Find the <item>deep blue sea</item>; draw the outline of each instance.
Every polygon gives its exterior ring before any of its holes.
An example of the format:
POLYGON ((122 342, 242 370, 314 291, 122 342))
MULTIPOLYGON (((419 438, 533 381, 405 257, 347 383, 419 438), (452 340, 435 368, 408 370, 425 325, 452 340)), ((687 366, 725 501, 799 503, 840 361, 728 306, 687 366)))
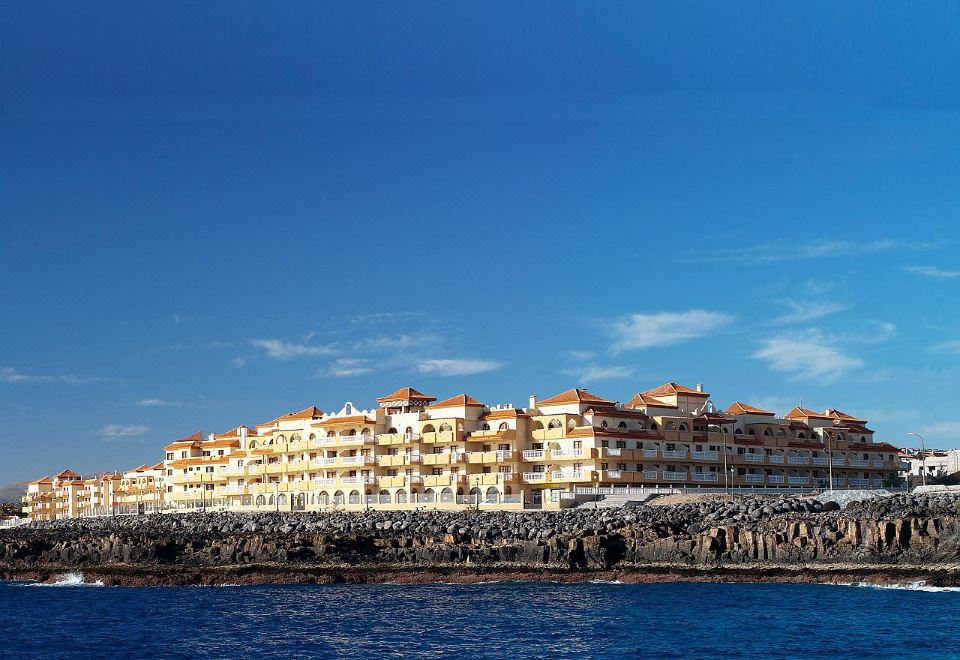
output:
POLYGON ((373 585, 139 588, 81 586, 77 576, 56 587, 0 582, 0 657, 83 657, 282 658, 382 658, 433 657, 480 658, 590 657, 701 658, 817 658, 822 657, 901 658, 960 657, 960 591, 819 585, 735 584, 583 584, 373 585))

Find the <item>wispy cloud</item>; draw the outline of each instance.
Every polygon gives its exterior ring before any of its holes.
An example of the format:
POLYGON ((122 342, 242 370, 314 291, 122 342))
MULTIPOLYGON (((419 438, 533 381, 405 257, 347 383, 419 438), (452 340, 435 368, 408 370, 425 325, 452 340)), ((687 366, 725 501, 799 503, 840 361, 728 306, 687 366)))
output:
POLYGON ((503 363, 495 361, 478 359, 462 359, 431 359, 420 361, 416 366, 417 372, 435 374, 445 376, 455 376, 476 374, 491 371, 502 367, 503 363))
POLYGON ((138 425, 127 425, 109 424, 100 429, 98 433, 101 437, 108 438, 131 437, 143 435, 149 431, 148 426, 138 425))
POLYGON ((806 322, 828 316, 846 310, 847 306, 836 301, 785 301, 784 304, 791 310, 786 314, 774 319, 772 323, 778 325, 786 325, 806 322))
POLYGON ((839 347, 833 344, 817 331, 811 331, 797 335, 778 337, 762 340, 759 349, 754 352, 752 357, 766 362, 769 368, 774 371, 789 374, 789 380, 812 380, 826 383, 834 381, 850 370, 862 367, 864 363, 860 358, 847 354, 839 347))
POLYGON ((593 359, 595 354, 590 351, 581 351, 571 350, 566 352, 567 357, 568 357, 572 360, 580 362, 589 360, 593 359))
POLYGON ((924 437, 925 441, 927 447, 932 447, 945 446, 945 444, 954 444, 960 441, 960 421, 941 421, 921 427, 920 432, 924 437))
POLYGON ((307 357, 325 357, 336 353, 336 349, 332 346, 324 345, 316 346, 300 343, 286 342, 279 339, 271 338, 269 339, 253 339, 249 341, 251 345, 262 350, 269 357, 282 360, 307 357))
POLYGON ((405 351, 426 346, 435 345, 442 340, 439 336, 428 334, 399 334, 401 335, 372 337, 356 342, 352 349, 357 352, 382 352, 405 351))
POLYGON ((361 359, 342 358, 336 360, 328 367, 317 372, 318 377, 328 376, 339 377, 349 377, 363 375, 370 373, 373 371, 369 360, 361 359))
POLYGON ((711 334, 731 323, 736 318, 728 314, 697 309, 680 312, 661 312, 650 314, 634 314, 613 323, 609 331, 615 340, 610 349, 614 354, 625 351, 668 346, 685 342, 711 334))
POLYGON ((698 251, 691 254, 688 260, 710 262, 768 263, 809 259, 832 258, 896 251, 916 251, 932 249, 943 246, 942 242, 930 241, 905 241, 886 238, 869 241, 834 240, 828 239, 810 239, 787 242, 773 242, 746 246, 735 254, 718 254, 714 251, 698 251))
POLYGON ((184 405, 181 401, 168 400, 157 398, 144 398, 137 401, 136 405, 140 407, 180 407, 184 405))
POLYGON ((960 271, 945 270, 934 266, 908 266, 903 268, 904 271, 930 278, 939 279, 951 279, 960 277, 960 271))
POLYGON ((115 379, 87 376, 73 374, 63 375, 49 375, 25 373, 11 367, 0 367, 0 382, 14 384, 27 383, 59 382, 73 385, 97 382, 115 382, 115 379))
POLYGON ((951 354, 960 355, 960 339, 943 341, 928 348, 929 351, 937 353, 951 354))
POLYGON ((634 369, 631 367, 619 365, 609 365, 587 364, 576 368, 562 370, 561 373, 573 376, 577 379, 578 383, 587 384, 594 382, 622 379, 627 378, 633 375, 634 369))

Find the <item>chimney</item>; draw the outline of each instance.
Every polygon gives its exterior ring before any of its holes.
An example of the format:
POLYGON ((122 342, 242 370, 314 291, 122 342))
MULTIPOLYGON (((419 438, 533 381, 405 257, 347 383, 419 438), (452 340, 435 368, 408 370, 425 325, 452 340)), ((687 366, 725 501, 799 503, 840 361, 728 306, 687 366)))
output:
POLYGON ((529 409, 534 410, 537 408, 537 397, 534 393, 534 395, 530 395, 529 400, 529 409))
POLYGON ((242 449, 247 449, 247 434, 248 428, 242 425, 239 428, 240 445, 242 449))
POLYGON ((704 387, 702 383, 698 383, 696 386, 696 391, 701 393, 704 391, 704 387))

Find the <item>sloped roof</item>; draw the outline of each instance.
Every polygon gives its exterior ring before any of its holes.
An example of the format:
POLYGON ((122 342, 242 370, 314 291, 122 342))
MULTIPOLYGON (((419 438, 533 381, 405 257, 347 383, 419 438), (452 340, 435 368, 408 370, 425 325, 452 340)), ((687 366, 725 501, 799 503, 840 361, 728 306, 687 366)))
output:
POLYGON ((484 420, 513 419, 528 417, 526 413, 521 410, 514 408, 506 408, 500 409, 486 411, 479 417, 484 420))
POLYGON ((578 388, 574 388, 539 402, 537 406, 548 405, 559 405, 575 403, 606 405, 614 405, 615 401, 606 400, 583 389, 578 388))
POLYGON ((867 420, 855 417, 836 409, 827 409, 826 415, 837 420, 845 422, 849 422, 863 425, 867 423, 867 420))
POLYGON ((436 397, 424 394, 411 387, 403 387, 388 395, 376 399, 378 403, 394 401, 435 401, 436 397))
POLYGON ((832 419, 832 418, 824 414, 797 406, 785 415, 785 419, 802 419, 806 418, 827 419, 832 419))
POLYGON ((371 419, 363 415, 353 415, 355 416, 335 417, 330 417, 318 423, 317 426, 323 427, 350 424, 358 425, 367 424, 375 424, 376 420, 371 419))
POLYGON ((166 446, 165 449, 175 448, 184 445, 191 445, 200 443, 202 440, 202 432, 198 430, 190 436, 174 441, 166 446))
POLYGON ((661 396, 682 395, 709 397, 709 393, 698 391, 674 382, 669 382, 644 392, 642 394, 655 397, 661 396))
POLYGON ((49 476, 45 476, 41 478, 30 482, 28 483, 31 484, 52 483, 52 481, 50 477, 49 476))
POLYGON ((742 415, 747 414, 774 416, 773 412, 768 411, 754 407, 739 401, 736 401, 728 407, 724 414, 742 415))
POLYGON ((644 407, 652 407, 677 408, 677 406, 646 395, 641 393, 637 393, 624 405, 627 407, 633 408, 644 407))
POLYGON ((82 477, 77 473, 68 469, 66 469, 55 475, 55 478, 62 479, 74 479, 82 477))
POLYGON ((464 393, 428 406, 431 409, 455 407, 485 407, 485 404, 464 393))
MULTIPOLYGON (((214 435, 215 439, 225 439, 240 438, 240 430, 241 426, 238 426, 223 433, 214 435)), ((247 436, 257 436, 255 429, 247 428, 247 436)))
POLYGON ((613 408, 590 408, 583 412, 586 415, 590 415, 602 417, 640 419, 649 419, 649 416, 641 411, 629 409, 613 408))
POLYGON ((323 411, 315 406, 311 406, 299 411, 286 413, 268 421, 257 425, 259 427, 270 426, 276 424, 281 421, 287 421, 303 419, 316 419, 322 417, 323 411))

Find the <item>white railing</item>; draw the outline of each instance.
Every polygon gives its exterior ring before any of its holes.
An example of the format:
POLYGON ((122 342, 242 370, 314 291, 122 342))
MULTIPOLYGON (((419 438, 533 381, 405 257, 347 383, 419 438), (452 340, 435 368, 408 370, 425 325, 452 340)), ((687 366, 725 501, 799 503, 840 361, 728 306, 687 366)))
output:
POLYGON ((649 480, 656 480, 658 476, 658 472, 655 470, 643 470, 642 473, 643 478, 649 480))
POLYGON ((372 476, 355 476, 353 477, 344 477, 340 480, 343 485, 355 485, 376 484, 376 477, 372 476))
POLYGON ((497 450, 496 454, 496 458, 498 462, 502 462, 511 459, 513 454, 513 450, 497 450))
POLYGON ((873 485, 876 489, 877 488, 883 487, 884 483, 883 484, 883 479, 874 479, 873 481, 873 485))
POLYGON ((682 459, 686 458, 687 454, 687 450, 663 450, 662 454, 664 458, 682 459))
POLYGON ((582 458, 584 455, 584 449, 553 449, 551 452, 551 458, 559 459, 576 458, 582 458))
POLYGON ((336 483, 336 479, 332 478, 315 478, 311 480, 311 483, 317 486, 323 487, 334 486, 336 483))
POLYGON ((881 468, 884 466, 884 462, 881 458, 881 460, 874 459, 872 462, 873 467, 876 468, 881 468))
POLYGON ((829 459, 826 457, 813 457, 812 460, 813 465, 817 465, 821 466, 823 465, 827 465, 829 459))
POLYGON ((764 479, 764 474, 747 474, 743 476, 747 483, 752 483, 754 484, 759 483, 763 483, 764 479))
POLYGON ((809 464, 809 458, 805 456, 788 456, 788 463, 796 465, 805 465, 809 464))
POLYGON ((841 466, 845 465, 846 458, 845 460, 845 458, 841 456, 836 456, 838 457, 833 457, 832 462, 833 466, 841 466))
POLYGON ((785 480, 783 475, 768 475, 767 478, 768 482, 772 484, 783 484, 785 480))
POLYGON ((784 455, 776 455, 772 454, 766 457, 768 461, 773 464, 784 464, 784 455))
POLYGON ((524 482, 531 483, 536 483, 545 482, 547 476, 545 472, 529 472, 527 473, 522 473, 522 478, 524 482))
POLYGON ((658 449, 643 449, 643 456, 646 458, 656 458, 658 454, 658 449))
POLYGON ((848 483, 852 486, 857 487, 866 487, 870 485, 870 480, 861 478, 850 478, 848 483))
POLYGON ((804 485, 809 484, 810 478, 805 476, 789 476, 788 479, 789 484, 794 485, 794 484, 799 485, 804 485))
POLYGON ((610 479, 622 479, 622 471, 618 470, 608 470, 606 473, 610 479))
POLYGON ((583 479, 584 475, 583 471, 569 471, 561 470, 559 471, 554 471, 551 476, 553 481, 576 480, 583 479))
POLYGON ((836 487, 841 487, 845 485, 847 480, 841 477, 835 477, 833 480, 833 486, 836 487))
POLYGON ((856 459, 852 458, 848 460, 851 467, 868 467, 870 463, 869 460, 861 459, 856 459))
POLYGON ((219 470, 220 475, 233 476, 237 476, 245 474, 245 467, 224 467, 219 470))
POLYGON ((718 460, 718 452, 714 451, 695 451, 691 453, 694 460, 701 460, 714 461, 718 460))
POLYGON ((607 456, 618 457, 622 455, 622 451, 621 448, 612 448, 606 447, 608 448, 604 448, 604 451, 607 456))
POLYGON ((746 453, 741 455, 747 462, 762 463, 764 459, 764 454, 746 453))
POLYGON ((321 466, 332 466, 336 465, 337 461, 337 457, 325 457, 320 459, 319 459, 321 466))
POLYGON ((359 456, 350 456, 340 457, 340 461, 342 465, 361 465, 365 463, 367 459, 367 457, 361 455, 359 456))
POLYGON ((226 494, 247 494, 247 488, 244 486, 226 486, 219 489, 219 493, 226 494))
POLYGON ((684 472, 678 472, 664 471, 662 474, 664 479, 670 481, 687 481, 688 477, 688 473, 684 472))
POLYGON ((418 463, 422 461, 422 454, 405 454, 404 456, 406 461, 412 463, 418 463))
POLYGON ((544 460, 545 456, 545 450, 523 450, 522 453, 522 458, 527 461, 535 461, 544 460))
POLYGON ((715 472, 711 473, 699 473, 695 472, 693 475, 693 480, 699 482, 714 482, 718 481, 719 474, 715 472))

